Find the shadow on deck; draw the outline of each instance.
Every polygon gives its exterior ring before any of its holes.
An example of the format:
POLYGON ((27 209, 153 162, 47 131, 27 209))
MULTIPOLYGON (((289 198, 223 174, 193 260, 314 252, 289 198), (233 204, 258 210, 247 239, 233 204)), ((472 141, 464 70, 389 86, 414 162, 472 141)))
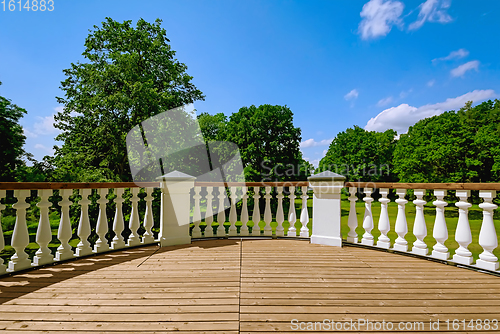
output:
POLYGON ((380 332, 392 322, 392 332, 431 332, 431 321, 435 329, 448 330, 446 320, 450 320, 450 331, 454 319, 460 320, 458 333, 471 331, 469 320, 490 320, 490 332, 495 329, 493 319, 500 319, 500 278, 416 258, 352 247, 341 248, 309 244, 306 240, 252 240, 226 239, 197 241, 185 246, 166 247, 148 246, 99 255, 0 278, 0 333, 39 333, 44 332, 99 333, 103 332, 124 333, 209 333, 296 332, 300 328, 319 331, 380 332), (342 328, 327 328, 333 322, 341 322, 342 328), (398 330, 400 321, 406 328, 398 330), (360 326, 366 320, 373 324, 360 326), (465 330, 461 327, 465 318, 465 330))

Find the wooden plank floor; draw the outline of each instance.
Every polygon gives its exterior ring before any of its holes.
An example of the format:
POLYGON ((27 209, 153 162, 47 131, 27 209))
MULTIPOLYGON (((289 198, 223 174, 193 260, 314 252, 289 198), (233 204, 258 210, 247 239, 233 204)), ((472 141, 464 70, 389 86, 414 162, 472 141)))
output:
MULTIPOLYGON (((262 333, 270 332, 296 333, 300 326, 308 331, 353 332, 387 332, 436 332, 438 319, 440 331, 447 331, 446 320, 465 319, 465 329, 453 330, 451 322, 449 332, 472 332, 468 326, 470 320, 500 319, 500 278, 420 259, 353 247, 338 248, 311 244, 298 240, 229 240, 198 241, 186 246, 160 248, 151 246, 115 252, 77 260, 0 279, 0 333, 40 333, 44 332, 99 333, 262 333), (400 322, 413 329, 397 329, 400 322), (330 328, 332 321, 340 324, 341 328, 330 328), (366 320, 373 324, 360 326, 366 320), (389 331, 389 321, 394 327, 389 331)), ((489 330, 483 332, 496 332, 492 323, 489 330)))

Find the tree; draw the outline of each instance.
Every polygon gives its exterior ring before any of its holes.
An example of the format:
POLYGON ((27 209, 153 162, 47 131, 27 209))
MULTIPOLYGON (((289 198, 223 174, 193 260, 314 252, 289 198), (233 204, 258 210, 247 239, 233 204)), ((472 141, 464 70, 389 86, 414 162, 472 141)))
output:
POLYGON ((17 122, 26 114, 26 110, 17 106, 5 97, 0 96, 0 132, 2 135, 2 139, 0 142, 0 181, 15 181, 20 166, 24 166, 24 162, 21 158, 25 153, 23 148, 26 138, 23 133, 23 127, 17 122))
POLYGON ((244 168, 246 181, 266 181, 297 180, 304 179, 308 174, 300 174, 301 167, 304 173, 304 164, 299 147, 301 139, 301 129, 293 126, 293 113, 288 107, 276 105, 262 105, 258 107, 253 106, 240 108, 238 112, 231 115, 224 129, 223 139, 238 144, 244 168))
POLYGON ((395 170, 402 182, 461 182, 483 182, 500 181, 500 101, 496 100, 495 102, 487 101, 473 108, 470 100, 465 106, 456 112, 450 111, 420 121, 410 128, 407 134, 402 134, 394 152, 394 160, 395 170))
POLYGON ((325 156, 320 162, 317 172, 328 170, 344 175, 348 181, 363 181, 386 182, 395 181, 395 176, 391 165, 392 155, 397 141, 395 138, 397 133, 393 130, 388 130, 384 132, 367 131, 355 125, 353 129, 349 128, 345 131, 339 133, 331 143, 325 156))
POLYGON ((82 55, 89 62, 72 64, 70 68, 63 71, 67 78, 60 85, 66 96, 57 98, 58 102, 64 105, 64 109, 55 116, 56 127, 63 131, 56 139, 63 141, 63 145, 56 148, 57 177, 62 181, 132 181, 127 157, 126 136, 133 127, 145 120, 168 110, 204 99, 203 94, 191 83, 192 77, 186 73, 187 66, 174 58, 175 54, 168 43, 165 30, 160 25, 162 21, 158 18, 153 25, 140 18, 135 28, 131 26, 131 21, 117 22, 107 17, 101 27, 95 26, 85 41, 85 50, 82 55))

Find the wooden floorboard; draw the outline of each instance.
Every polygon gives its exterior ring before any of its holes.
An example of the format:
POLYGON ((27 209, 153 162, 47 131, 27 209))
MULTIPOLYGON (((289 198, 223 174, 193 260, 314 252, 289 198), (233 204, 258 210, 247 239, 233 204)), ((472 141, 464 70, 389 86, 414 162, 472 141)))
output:
POLYGON ((439 320, 439 329, 448 333, 495 332, 492 327, 489 331, 472 331, 468 328, 447 328, 446 320, 500 320, 500 278, 417 258, 352 247, 341 248, 310 244, 302 240, 225 239, 194 242, 190 245, 166 247, 148 246, 85 258, 14 275, 0 278, 0 333, 112 333, 116 334, 145 333, 297 333, 299 324, 309 332, 356 332, 379 333, 385 331, 364 326, 340 330, 324 327, 329 323, 392 323, 395 328, 384 332, 436 332, 435 327, 439 320), (414 324, 423 328, 398 330, 399 322, 414 324))

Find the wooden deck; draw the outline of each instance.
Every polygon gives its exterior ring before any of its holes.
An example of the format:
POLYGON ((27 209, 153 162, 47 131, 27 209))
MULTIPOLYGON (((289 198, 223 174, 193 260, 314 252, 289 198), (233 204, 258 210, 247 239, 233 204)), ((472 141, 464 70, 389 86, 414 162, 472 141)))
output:
MULTIPOLYGON (((419 333, 431 332, 430 322, 439 321, 440 331, 447 330, 446 320, 500 319, 500 278, 480 273, 415 258, 353 247, 338 248, 311 244, 307 241, 293 240, 229 240, 198 241, 186 246, 160 248, 153 246, 131 249, 68 262, 0 279, 0 333, 40 333, 44 331, 80 333, 227 333, 280 332, 296 333, 291 322, 295 318, 305 329, 309 322, 321 322, 325 319, 357 324, 360 318, 374 323, 391 322, 394 327, 391 332, 412 332, 398 329, 399 322, 423 322, 423 328, 412 330, 419 333)), ((359 332, 368 330, 365 325, 348 328, 329 332, 359 332)), ((384 332, 373 327, 369 332, 384 332)), ((468 328, 453 332, 471 332, 468 328)))

